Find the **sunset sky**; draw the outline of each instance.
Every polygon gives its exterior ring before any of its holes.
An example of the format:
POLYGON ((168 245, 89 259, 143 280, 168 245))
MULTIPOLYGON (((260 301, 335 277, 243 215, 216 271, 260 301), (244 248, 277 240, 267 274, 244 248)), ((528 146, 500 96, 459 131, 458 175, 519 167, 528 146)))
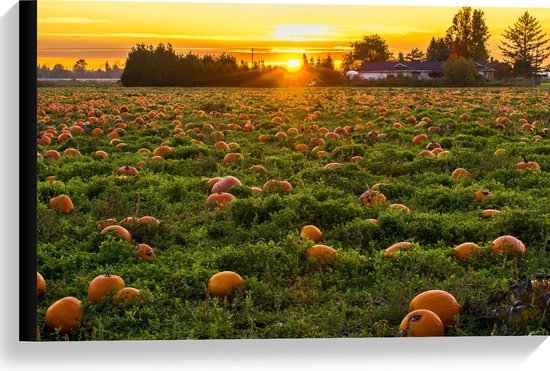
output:
MULTIPOLYGON (((115 61, 122 66, 131 47, 137 43, 156 44, 170 42, 178 52, 205 54, 231 53, 239 60, 251 61, 250 49, 255 48, 254 60, 264 59, 267 64, 281 64, 292 58, 300 58, 303 52, 315 58, 329 54, 338 61, 349 48, 350 42, 360 39, 364 35, 377 33, 387 40, 391 53, 407 52, 416 47, 425 50, 432 36, 444 36, 453 16, 460 7, 426 7, 338 5, 228 4, 192 3, 62 1, 40 0, 38 4, 38 63, 51 66, 59 62, 70 69, 78 58, 85 58, 89 68, 102 68, 106 60, 112 65, 115 61)), ((485 11, 485 18, 490 31, 489 47, 493 58, 501 59, 498 47, 504 30, 526 11, 538 19, 544 30, 550 37, 550 9, 476 7, 485 11)))

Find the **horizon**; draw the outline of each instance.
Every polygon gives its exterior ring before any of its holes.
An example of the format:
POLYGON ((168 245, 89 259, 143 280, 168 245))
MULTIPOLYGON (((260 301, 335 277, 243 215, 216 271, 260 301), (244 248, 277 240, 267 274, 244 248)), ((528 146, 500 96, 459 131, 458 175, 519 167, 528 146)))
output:
MULTIPOLYGON (((350 43, 361 39, 363 35, 378 34, 387 41, 391 53, 395 56, 400 52, 406 54, 416 47, 425 51, 431 38, 443 37, 459 7, 408 6, 262 4, 131 2, 132 16, 128 16, 128 2, 115 2, 101 3, 89 1, 75 2, 47 1, 38 3, 38 65, 54 66, 59 63, 69 70, 78 59, 85 59, 90 70, 102 69, 107 60, 111 66, 116 63, 123 69, 128 52, 138 43, 157 45, 170 43, 178 53, 191 52, 198 55, 227 53, 239 60, 251 63, 251 49, 253 48, 255 61, 264 60, 266 65, 285 65, 289 60, 298 59, 304 54, 315 59, 330 54, 338 67, 342 58, 350 49, 350 43), (105 3, 110 8, 105 11, 105 3)), ((502 33, 527 11, 538 20, 544 33, 550 36, 550 8, 473 7, 484 11, 491 36, 487 44, 492 58, 503 61, 499 49, 502 33)))

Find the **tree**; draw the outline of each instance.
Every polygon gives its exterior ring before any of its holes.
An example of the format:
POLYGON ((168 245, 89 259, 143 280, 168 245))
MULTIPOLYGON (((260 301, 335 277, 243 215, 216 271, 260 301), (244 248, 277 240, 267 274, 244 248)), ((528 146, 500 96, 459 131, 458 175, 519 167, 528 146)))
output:
POLYGON ((398 62, 402 62, 405 61, 405 57, 403 53, 404 52, 399 52, 398 55, 397 60, 398 62))
POLYGON ((450 52, 450 46, 443 37, 438 38, 432 37, 432 38, 427 48, 426 53, 426 60, 431 61, 445 61, 449 58, 450 52))
POLYGON ((330 55, 329 53, 327 56, 327 57, 322 60, 319 57, 319 64, 316 66, 320 67, 333 70, 335 69, 335 66, 334 61, 330 55))
POLYGON ((513 27, 509 26, 502 36, 506 39, 500 43, 503 45, 499 47, 506 62, 512 65, 515 73, 521 75, 528 76, 540 70, 543 62, 546 58, 550 56, 550 46, 545 46, 549 41, 542 32, 539 22, 526 11, 515 23, 513 27))
POLYGON ((112 69, 109 64, 107 60, 105 63, 105 76, 106 78, 110 78, 112 75, 112 69))
POLYGON ((413 62, 417 61, 421 61, 424 60, 425 56, 424 52, 418 48, 414 48, 406 55, 405 60, 413 62))
POLYGON ((451 50, 451 55, 468 59, 487 61, 489 54, 487 47, 487 42, 490 35, 484 19, 484 12, 478 9, 472 11, 472 7, 462 7, 453 18, 451 27, 447 31, 445 39, 451 50))
POLYGON ((83 77, 85 73, 86 69, 87 63, 84 59, 80 59, 74 64, 73 69, 73 71, 77 77, 83 77))
POLYGON ((476 85, 481 82, 482 77, 478 73, 472 61, 461 57, 452 56, 443 64, 443 82, 445 85, 456 86, 467 86, 476 85))
POLYGON ((362 62, 388 61, 391 56, 387 42, 377 34, 373 35, 365 35, 362 40, 351 43, 352 51, 344 56, 342 66, 345 71, 357 69, 362 62))

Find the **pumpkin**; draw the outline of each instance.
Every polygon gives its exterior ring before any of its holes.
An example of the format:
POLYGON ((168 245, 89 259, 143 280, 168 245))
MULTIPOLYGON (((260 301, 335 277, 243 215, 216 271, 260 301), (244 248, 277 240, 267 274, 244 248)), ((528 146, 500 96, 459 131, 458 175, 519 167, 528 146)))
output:
POLYGON ((225 192, 229 189, 234 186, 242 186, 242 184, 239 179, 233 176, 227 176, 222 178, 213 185, 212 188, 211 193, 225 192))
POLYGON ((58 300, 48 307, 45 316, 45 321, 47 326, 52 329, 59 329, 60 334, 66 334, 76 329, 80 326, 80 321, 83 315, 83 310, 81 307, 81 301, 73 297, 65 297, 58 300))
POLYGON ((108 233, 110 231, 114 231, 116 236, 121 238, 125 240, 130 243, 132 242, 132 237, 129 231, 123 227, 119 225, 109 225, 102 230, 101 233, 102 234, 108 233))
POLYGON ((327 170, 334 169, 338 168, 342 166, 341 163, 334 162, 332 163, 327 164, 323 167, 327 170))
POLYGON ((37 297, 38 299, 45 295, 46 293, 46 283, 42 275, 38 272, 37 273, 37 297))
POLYGON ((59 213, 66 214, 71 213, 75 211, 75 208, 70 198, 66 195, 61 195, 56 197, 55 197, 50 200, 48 205, 50 209, 52 209, 59 213))
POLYGON ((226 142, 222 141, 219 141, 214 144, 214 148, 217 150, 223 150, 221 151, 229 150, 230 148, 228 144, 226 142))
POLYGON ((390 204, 392 205, 388 206, 388 209, 402 210, 408 213, 411 213, 411 210, 406 206, 402 204, 390 204))
POLYGON ((224 271, 215 274, 210 278, 207 285, 210 295, 217 297, 230 297, 234 296, 236 289, 244 290, 245 282, 240 275, 234 272, 230 271, 224 271))
POLYGON ((369 190, 365 192, 359 196, 359 200, 361 201, 363 206, 373 205, 373 204, 386 202, 386 197, 381 192, 370 189, 369 190))
POLYGON ((218 193, 213 193, 207 198, 205 207, 210 210, 217 208, 223 209, 227 207, 230 203, 236 199, 232 194, 224 192, 216 192, 218 193))
POLYGON ((127 165, 122 167, 121 167, 118 169, 118 173, 122 175, 136 175, 139 173, 137 169, 131 166, 127 165))
POLYGON ((262 189, 258 187, 252 186, 254 187, 250 187, 250 191, 254 193, 258 193, 262 192, 262 189))
POLYGON ((44 158, 48 158, 52 159, 57 160, 61 158, 61 156, 59 152, 55 150, 49 150, 45 152, 43 156, 44 158))
POLYGON ((259 141, 266 142, 270 141, 270 135, 268 134, 261 134, 258 138, 259 141))
MULTIPOLYGON (((467 170, 462 168, 456 168, 451 175, 452 178, 457 179, 461 177, 468 177, 472 174, 467 170)), ((440 152, 440 154, 438 156, 442 154, 440 152)))
POLYGON ((363 158, 362 156, 352 156, 350 159, 351 162, 359 162, 364 159, 363 158))
POLYGON ((156 225, 160 224, 160 221, 157 219, 151 216, 144 216, 140 218, 139 217, 138 223, 143 224, 156 224, 156 225))
POLYGON ((443 336, 445 331, 444 326, 440 318, 432 311, 424 309, 420 309, 411 312, 405 316, 400 325, 398 335, 403 336, 421 337, 438 336, 443 336))
POLYGON ((135 247, 137 251, 140 258, 146 261, 150 261, 154 259, 155 257, 154 251, 152 247, 147 244, 141 243, 142 244, 137 244, 135 247))
POLYGON ((124 280, 120 277, 111 273, 111 270, 108 270, 105 274, 95 277, 90 283, 88 289, 88 299, 92 304, 98 302, 111 293, 116 290, 117 291, 125 287, 124 280))
POLYGON ((465 113, 464 113, 460 115, 460 119, 464 121, 469 121, 471 120, 471 116, 465 113))
POLYGON ((390 256, 394 253, 400 250, 409 249, 412 247, 412 243, 404 241, 400 242, 399 242, 392 245, 384 251, 384 256, 388 257, 390 256))
POLYGON ((164 161, 164 157, 160 156, 153 156, 152 158, 151 156, 151 161, 164 161))
POLYGON ((48 136, 44 135, 41 135, 37 137, 37 144, 42 146, 46 146, 51 144, 51 140, 48 136))
POLYGON ((267 173, 267 169, 263 166, 261 165, 252 165, 249 169, 259 174, 263 174, 267 173))
POLYGON ((289 191, 292 189, 292 185, 287 181, 282 181, 273 179, 268 181, 263 185, 263 189, 267 191, 278 191, 280 190, 285 191, 289 191))
POLYGON ((429 150, 422 150, 420 153, 420 155, 427 157, 436 157, 436 154, 429 150))
POLYGON ((482 216, 486 217, 490 217, 495 215, 499 215, 503 212, 501 210, 493 209, 486 209, 482 211, 482 216))
POLYGON ((474 198, 478 201, 482 201, 483 199, 488 198, 494 196, 490 191, 486 190, 479 190, 481 191, 476 191, 474 194, 474 198))
POLYGON ((370 224, 376 224, 378 223, 377 219, 371 218, 367 219, 365 221, 370 224))
POLYGON ((426 309, 435 313, 441 320, 445 327, 452 327, 455 323, 454 317, 460 313, 460 306, 454 297, 454 296, 447 292, 442 290, 429 290, 417 295, 411 302, 409 308, 409 313, 419 309, 426 309))
POLYGON ((492 250, 497 254, 508 253, 512 255, 521 255, 526 252, 525 245, 518 239, 512 236, 507 235, 505 236, 501 236, 493 241, 492 250))
POLYGON ((114 219, 107 219, 102 221, 96 226, 96 230, 100 232, 102 231, 109 226, 116 225, 117 223, 118 222, 114 219))
POLYGON ((215 177, 213 178, 207 178, 203 179, 208 182, 206 183, 211 187, 223 178, 221 177, 215 177))
POLYGON ((94 153, 94 154, 99 157, 101 157, 105 159, 108 159, 109 157, 108 153, 104 152, 106 151, 99 150, 94 153))
POLYGON ((118 304, 128 305, 144 303, 145 299, 144 295, 139 290, 132 287, 124 287, 117 291, 114 295, 114 302, 118 304))
POLYGON ((243 156, 239 153, 229 153, 225 155, 223 160, 224 164, 230 164, 243 159, 243 156))
POLYGON ((122 220, 121 220, 119 224, 122 226, 127 226, 139 222, 139 218, 138 217, 134 217, 130 216, 128 217, 127 217, 122 220))
POLYGON ((312 225, 307 225, 301 228, 301 235, 314 241, 315 242, 319 242, 323 240, 323 235, 321 231, 316 226, 312 225))
POLYGON ((502 155, 506 153, 506 150, 504 149, 497 149, 494 153, 494 155, 502 155))
POLYGON ((309 150, 309 148, 306 144, 300 143, 302 144, 297 144, 295 147, 295 151, 300 152, 304 152, 309 150))
POLYGON ((528 161, 524 155, 524 161, 517 164, 517 169, 522 170, 531 168, 536 170, 539 171, 541 170, 539 164, 533 161, 528 161))
POLYGON ((412 144, 416 145, 419 144, 428 139, 428 136, 425 134, 420 134, 416 136, 412 139, 412 144))
POLYGON ((481 249, 477 244, 470 242, 466 242, 454 247, 454 256, 459 259, 466 260, 468 260, 472 255, 481 253, 481 249))
POLYGON ((172 148, 168 146, 160 146, 153 151, 153 156, 158 156, 163 157, 172 150, 172 148))
POLYGON ((315 245, 311 247, 306 251, 306 257, 312 257, 317 259, 321 265, 324 265, 325 263, 334 261, 337 259, 337 255, 336 250, 329 246, 325 245, 315 245))

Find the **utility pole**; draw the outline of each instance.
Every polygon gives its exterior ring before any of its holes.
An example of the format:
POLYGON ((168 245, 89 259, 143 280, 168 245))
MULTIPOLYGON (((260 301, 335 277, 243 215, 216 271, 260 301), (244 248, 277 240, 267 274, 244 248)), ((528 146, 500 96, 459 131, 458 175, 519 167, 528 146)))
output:
POLYGON ((251 52, 252 66, 254 66, 254 50, 252 47, 251 52))

